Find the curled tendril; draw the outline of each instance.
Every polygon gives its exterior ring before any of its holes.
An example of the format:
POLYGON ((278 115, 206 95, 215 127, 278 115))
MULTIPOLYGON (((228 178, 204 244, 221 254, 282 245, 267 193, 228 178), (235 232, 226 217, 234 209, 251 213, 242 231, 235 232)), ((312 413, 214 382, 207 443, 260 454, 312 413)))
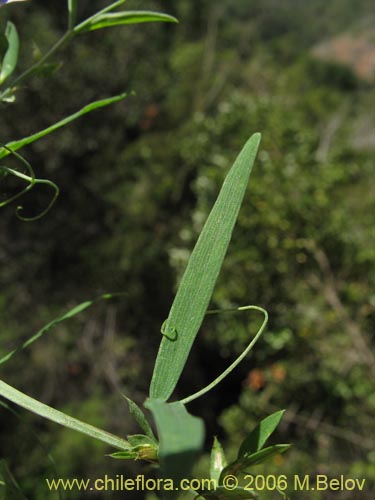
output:
POLYGON ((161 328, 161 334, 170 340, 173 341, 177 340, 177 332, 176 328, 172 326, 167 328, 167 320, 165 320, 162 325, 161 328))
POLYGON ((246 348, 234 362, 207 386, 195 393, 179 401, 182 403, 186 404, 198 398, 211 390, 233 371, 246 356, 250 351, 262 334, 268 322, 268 314, 266 310, 261 307, 252 305, 235 308, 220 310, 208 310, 205 314, 215 314, 242 311, 254 310, 263 314, 263 321, 259 329, 246 348))
POLYGON ((60 191, 57 185, 52 181, 45 179, 39 179, 35 177, 35 174, 31 165, 25 158, 5 145, 0 145, 19 160, 26 168, 29 175, 20 172, 6 166, 0 166, 0 172, 4 172, 5 175, 9 174, 19 178, 27 182, 28 183, 26 187, 14 195, 0 203, 0 208, 8 205, 24 195, 33 188, 36 184, 46 184, 53 188, 54 192, 54 195, 51 201, 43 211, 37 215, 32 217, 25 217, 19 213, 24 209, 21 205, 16 208, 16 214, 17 218, 23 221, 35 221, 45 216, 55 203, 60 191))

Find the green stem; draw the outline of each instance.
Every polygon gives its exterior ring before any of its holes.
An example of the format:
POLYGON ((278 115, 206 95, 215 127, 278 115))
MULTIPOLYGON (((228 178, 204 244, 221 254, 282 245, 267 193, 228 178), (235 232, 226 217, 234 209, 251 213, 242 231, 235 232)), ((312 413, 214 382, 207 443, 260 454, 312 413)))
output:
POLYGON ((5 88, 0 95, 0 100, 5 94, 8 89, 17 85, 30 76, 34 72, 42 65, 58 50, 71 38, 74 36, 74 31, 68 30, 48 51, 42 58, 29 68, 22 73, 17 77, 9 84, 5 88))

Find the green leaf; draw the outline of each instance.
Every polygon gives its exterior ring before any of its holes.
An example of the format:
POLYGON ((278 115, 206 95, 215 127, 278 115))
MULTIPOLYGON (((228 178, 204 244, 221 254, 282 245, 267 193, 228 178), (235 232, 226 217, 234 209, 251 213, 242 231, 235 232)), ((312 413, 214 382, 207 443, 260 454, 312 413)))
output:
POLYGON ((125 396, 124 396, 128 403, 130 414, 134 417, 138 424, 149 438, 155 440, 155 437, 152 429, 144 413, 140 407, 133 401, 129 398, 125 396))
POLYGON ((137 458, 137 452, 132 449, 131 449, 127 451, 122 451, 113 453, 109 455, 112 458, 122 460, 136 460, 137 458))
POLYGON ((2 84, 13 72, 16 67, 18 59, 19 45, 19 39, 16 27, 12 22, 8 21, 6 27, 5 32, 5 36, 8 42, 8 48, 4 56, 0 73, 0 84, 2 84))
POLYGON ((213 446, 211 451, 210 462, 210 478, 218 482, 219 482, 220 475, 222 471, 227 464, 224 452, 220 442, 215 436, 213 446))
POLYGON ((104 14, 113 10, 122 5, 127 1, 125 0, 118 0, 113 3, 100 10, 93 15, 83 21, 78 25, 74 27, 74 32, 77 33, 84 31, 86 27, 90 24, 98 17, 104 14))
POLYGON ((204 438, 204 426, 202 420, 189 414, 183 404, 179 402, 167 403, 161 400, 150 399, 145 402, 145 406, 152 412, 156 425, 160 442, 159 447, 159 456, 162 472, 165 477, 176 481, 186 477, 189 473, 198 453, 202 449, 204 438))
POLYGON ((174 390, 185 364, 193 343, 207 310, 220 269, 227 250, 242 201, 248 185, 249 177, 260 141, 260 134, 254 134, 245 145, 227 176, 214 206, 201 233, 190 258, 173 303, 166 323, 154 370, 150 388, 150 397, 156 399, 167 400, 174 390), (169 333, 173 331, 174 335, 169 338, 169 333))
POLYGON ((125 295, 120 293, 111 294, 107 293, 102 295, 97 298, 90 301, 86 301, 76 306, 67 312, 51 321, 43 327, 35 334, 22 344, 22 346, 10 352, 4 356, 0 360, 0 365, 6 362, 15 354, 19 351, 26 348, 36 341, 55 326, 64 321, 70 319, 90 307, 97 302, 103 300, 109 300, 117 297, 125 295))
POLYGON ((271 435, 277 427, 282 417, 286 410, 281 410, 270 415, 261 421, 254 429, 245 439, 241 445, 238 454, 238 458, 247 454, 251 454, 256 452, 260 450, 271 435))
MULTIPOLYGON (((12 149, 10 150, 15 151, 47 135, 72 122, 78 118, 88 113, 97 109, 123 100, 128 95, 125 93, 119 95, 101 100, 95 101, 85 106, 77 112, 67 117, 47 128, 37 133, 22 139, 10 142, 6 144, 7 148, 12 149)), ((11 153, 3 147, 0 147, 0 160, 11 153)))
POLYGON ((237 475, 241 471, 242 473, 246 469, 251 466, 257 465, 267 460, 273 456, 279 454, 283 453, 292 446, 288 444, 278 444, 263 449, 250 455, 246 455, 239 458, 227 466, 222 472, 220 478, 220 483, 222 483, 223 478, 227 475, 237 475))
POLYGON ((177 23, 178 21, 175 17, 162 13, 147 11, 124 11, 126 12, 107 13, 96 16, 93 17, 90 22, 81 24, 75 28, 75 33, 80 33, 110 27, 128 24, 135 24, 151 22, 170 22, 177 23))
POLYGON ((51 407, 19 391, 11 386, 0 380, 0 396, 36 414, 63 426, 74 430, 122 450, 129 450, 130 445, 126 440, 74 418, 51 407))

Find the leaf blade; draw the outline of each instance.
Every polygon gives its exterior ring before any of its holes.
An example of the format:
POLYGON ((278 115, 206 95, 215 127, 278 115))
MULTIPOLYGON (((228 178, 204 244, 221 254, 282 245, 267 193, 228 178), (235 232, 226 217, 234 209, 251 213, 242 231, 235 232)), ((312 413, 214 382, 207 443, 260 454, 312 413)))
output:
POLYGON ((254 134, 246 143, 226 177, 218 197, 193 250, 170 311, 169 316, 165 324, 165 332, 177 332, 176 340, 172 340, 165 335, 161 342, 150 387, 150 398, 167 400, 172 393, 177 383, 197 333, 200 327, 207 309, 232 233, 248 183, 249 178, 260 140, 260 134, 254 134))
POLYGON ((214 480, 218 483, 219 482, 220 474, 227 464, 223 448, 216 436, 215 435, 214 441, 211 452, 210 459, 210 478, 214 480))
POLYGON ((129 24, 135 24, 153 22, 167 22, 178 23, 178 20, 174 17, 170 15, 162 13, 147 11, 124 11, 126 12, 107 13, 96 16, 89 22, 80 27, 77 27, 76 32, 79 33, 105 28, 129 24))
MULTIPOLYGON (((127 97, 127 93, 123 93, 116 96, 95 101, 85 106, 78 111, 59 121, 43 130, 22 139, 9 142, 5 145, 9 150, 16 151, 25 146, 34 142, 68 124, 86 114, 97 109, 120 101, 127 97)), ((0 160, 11 153, 5 148, 0 146, 0 160)))
POLYGON ((19 47, 19 39, 16 27, 12 22, 8 21, 6 27, 5 32, 5 36, 8 42, 8 47, 3 59, 0 74, 0 85, 12 74, 16 67, 18 59, 19 47))
POLYGON ((238 458, 247 454, 251 454, 256 452, 260 450, 271 435, 275 431, 285 412, 285 410, 280 410, 268 416, 261 421, 250 433, 245 439, 240 446, 238 454, 238 458))
POLYGON ((38 415, 68 428, 74 430, 110 445, 121 450, 128 450, 130 447, 129 443, 125 440, 108 432, 81 421, 55 409, 29 396, 0 380, 0 396, 38 415))
POLYGON ((148 437, 155 440, 155 437, 152 429, 144 413, 140 407, 136 403, 126 396, 124 396, 127 401, 129 409, 130 414, 134 417, 138 424, 148 437))
POLYGON ((109 300, 113 298, 118 297, 124 295, 121 293, 117 293, 111 294, 107 293, 100 296, 95 299, 81 303, 77 305, 60 316, 52 320, 44 326, 21 345, 20 347, 13 350, 8 353, 1 358, 0 359, 0 365, 6 362, 14 356, 18 352, 28 347, 57 325, 67 320, 72 318, 86 309, 90 307, 100 300, 109 300))

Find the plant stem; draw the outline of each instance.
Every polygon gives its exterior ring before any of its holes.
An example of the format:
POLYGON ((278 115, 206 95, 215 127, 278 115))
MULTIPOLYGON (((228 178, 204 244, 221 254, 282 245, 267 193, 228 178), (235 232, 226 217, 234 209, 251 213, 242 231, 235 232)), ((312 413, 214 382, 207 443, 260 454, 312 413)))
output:
POLYGON ((34 72, 43 64, 58 50, 71 38, 75 35, 73 30, 68 30, 48 51, 42 58, 29 68, 22 73, 17 77, 9 84, 5 88, 0 94, 0 100, 5 94, 8 89, 17 85, 27 78, 34 72))

